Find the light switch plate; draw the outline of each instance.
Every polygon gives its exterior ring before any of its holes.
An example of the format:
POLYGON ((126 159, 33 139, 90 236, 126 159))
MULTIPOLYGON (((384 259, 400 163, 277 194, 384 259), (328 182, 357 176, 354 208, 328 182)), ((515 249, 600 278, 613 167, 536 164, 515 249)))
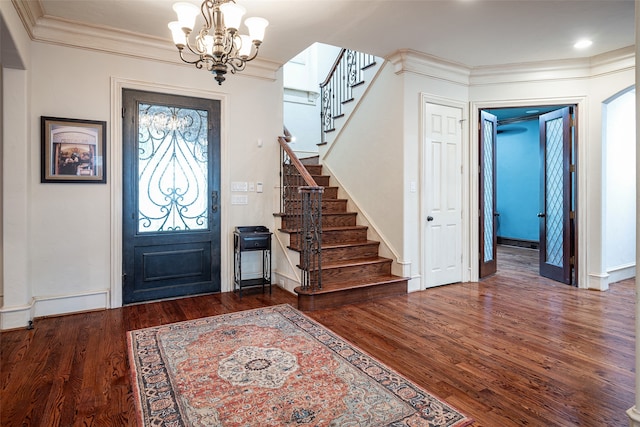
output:
POLYGON ((231 185, 231 191, 234 192, 247 192, 248 190, 248 183, 246 182, 232 182, 231 185))
POLYGON ((248 203, 248 196, 246 195, 232 195, 231 202, 232 205, 247 205, 248 203))

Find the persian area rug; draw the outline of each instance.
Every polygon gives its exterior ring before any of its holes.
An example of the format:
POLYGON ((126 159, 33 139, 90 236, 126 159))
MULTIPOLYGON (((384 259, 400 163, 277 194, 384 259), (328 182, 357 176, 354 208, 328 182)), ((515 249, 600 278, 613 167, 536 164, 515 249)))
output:
POLYGON ((471 424, 471 420, 321 325, 288 305, 279 305, 127 332, 129 353, 139 426, 436 426, 459 427, 471 424))

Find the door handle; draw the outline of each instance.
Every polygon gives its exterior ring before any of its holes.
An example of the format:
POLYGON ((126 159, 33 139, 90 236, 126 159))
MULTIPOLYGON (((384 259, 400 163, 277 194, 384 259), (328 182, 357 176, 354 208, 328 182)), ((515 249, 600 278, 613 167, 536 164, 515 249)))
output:
POLYGON ((538 212, 537 217, 542 218, 546 217, 546 214, 544 213, 539 213, 538 212))
POLYGON ((212 194, 211 208, 213 213, 217 213, 218 211, 218 191, 213 191, 212 194))
POLYGON ((494 212, 493 216, 495 217, 499 217, 500 215, 500 213, 496 212, 494 212))
POLYGON ((427 220, 428 222, 433 221, 434 218, 431 216, 427 216, 427 220))

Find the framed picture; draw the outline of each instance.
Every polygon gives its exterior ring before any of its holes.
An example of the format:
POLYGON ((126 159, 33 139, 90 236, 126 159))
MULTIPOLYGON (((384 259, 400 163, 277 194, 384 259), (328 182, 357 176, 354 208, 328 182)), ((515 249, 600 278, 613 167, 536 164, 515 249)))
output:
POLYGON ((63 183, 106 183, 106 122, 98 121, 49 117, 41 116, 41 134, 42 146, 41 159, 42 163, 41 178, 42 183, 58 182, 63 183))

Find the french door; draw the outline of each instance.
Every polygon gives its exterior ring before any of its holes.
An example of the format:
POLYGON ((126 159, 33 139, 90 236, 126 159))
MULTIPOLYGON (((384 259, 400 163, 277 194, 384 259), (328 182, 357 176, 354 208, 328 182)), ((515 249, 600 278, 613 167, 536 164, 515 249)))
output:
MULTIPOLYGON (((540 275, 563 283, 576 285, 576 204, 576 141, 574 121, 574 107, 563 107, 539 116, 539 138, 541 158, 540 171, 541 195, 539 216, 539 269, 540 275)), ((485 111, 480 111, 479 137, 480 161, 479 188, 479 277, 485 277, 497 271, 497 218, 499 214, 496 210, 496 159, 497 117, 485 111)), ((537 163, 530 167, 538 167, 537 163)))
POLYGON ((220 213, 218 198, 220 187, 220 101, 124 89, 123 97, 123 303, 130 303, 220 291, 220 213))
POLYGON ((496 150, 497 128, 497 117, 485 111, 481 111, 479 131, 480 151, 480 171, 479 184, 480 200, 479 204, 480 254, 480 278, 485 277, 497 272, 497 225, 496 218, 498 214, 496 208, 496 150))
POLYGON ((573 107, 565 107, 540 116, 539 120, 540 140, 540 147, 542 158, 541 176, 542 188, 541 211, 538 215, 540 219, 540 275, 563 283, 570 284, 574 281, 573 274, 575 246, 575 182, 573 178, 575 174, 573 122, 573 107))

